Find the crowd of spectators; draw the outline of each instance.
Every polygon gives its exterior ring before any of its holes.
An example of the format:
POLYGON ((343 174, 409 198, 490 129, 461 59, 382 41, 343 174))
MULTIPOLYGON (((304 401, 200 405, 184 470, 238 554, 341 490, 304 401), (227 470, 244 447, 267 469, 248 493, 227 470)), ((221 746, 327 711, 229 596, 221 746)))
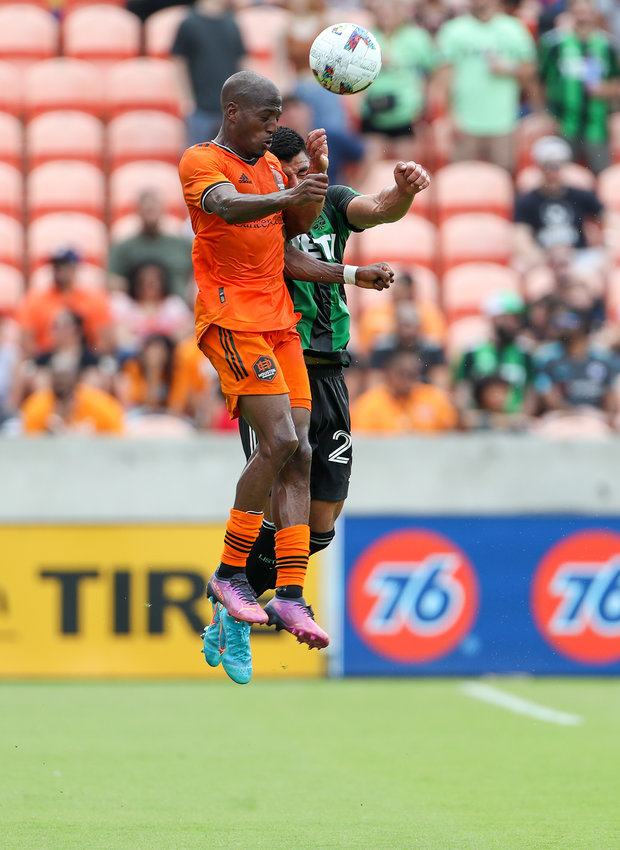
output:
MULTIPOLYGON (((399 266, 392 290, 369 302, 351 292, 353 333, 348 381, 354 431, 391 434, 494 430, 558 435, 606 435, 620 429, 620 321, 611 234, 618 227, 614 211, 600 199, 596 180, 614 161, 611 132, 614 110, 620 110, 620 69, 615 39, 620 27, 616 4, 600 0, 373 0, 337 4, 339 14, 371 26, 382 47, 383 71, 373 86, 355 98, 339 98, 316 85, 306 61, 313 36, 331 21, 334 4, 324 0, 285 0, 277 5, 289 13, 275 41, 272 69, 285 96, 282 122, 305 134, 312 126, 326 127, 330 146, 330 180, 358 188, 376 160, 418 159, 432 171, 450 162, 479 160, 501 167, 515 186, 510 267, 516 285, 507 288, 501 275, 468 317, 476 320, 476 331, 461 339, 451 331, 455 320, 443 309, 441 265, 437 267, 437 291, 429 294, 421 268, 399 266)), ((157 184, 135 198, 137 229, 129 238, 111 239, 105 288, 84 284, 79 273, 84 260, 70 235, 49 255, 49 284, 29 287, 17 309, 0 314, 0 430, 3 434, 77 432, 184 435, 195 430, 231 430, 215 373, 194 342, 191 228, 169 230, 157 184)), ((226 0, 197 0, 177 29, 170 52, 178 70, 188 145, 215 135, 220 119, 218 96, 223 79, 243 66, 260 68, 248 51, 237 18, 240 5, 226 0)), ((171 3, 131 1, 126 8, 144 19, 171 3)))

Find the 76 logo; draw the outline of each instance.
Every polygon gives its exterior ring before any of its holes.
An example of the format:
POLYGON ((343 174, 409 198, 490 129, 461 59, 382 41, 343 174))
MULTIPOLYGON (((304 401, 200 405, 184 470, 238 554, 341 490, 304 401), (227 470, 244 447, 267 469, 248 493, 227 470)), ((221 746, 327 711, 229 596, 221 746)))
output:
POLYGON ((591 627, 597 634, 608 637, 620 636, 620 556, 611 559, 606 564, 594 563, 567 563, 558 569, 549 586, 549 590, 552 595, 561 599, 549 623, 549 628, 552 633, 559 635, 573 635, 582 633, 587 627, 591 627))

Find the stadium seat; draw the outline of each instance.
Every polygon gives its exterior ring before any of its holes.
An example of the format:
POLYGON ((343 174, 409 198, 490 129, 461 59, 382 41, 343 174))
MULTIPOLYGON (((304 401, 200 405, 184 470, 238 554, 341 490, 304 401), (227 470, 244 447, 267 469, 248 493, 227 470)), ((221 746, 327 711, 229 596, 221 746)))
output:
POLYGON ((103 172, 95 166, 79 161, 68 160, 64 161, 51 161, 31 170, 28 175, 26 192, 28 221, 32 221, 39 216, 55 212, 79 212, 94 216, 103 220, 105 216, 105 182, 103 172))
POLYGON ((26 117, 30 118, 45 111, 66 109, 85 111, 98 116, 102 115, 103 105, 103 82, 101 72, 92 64, 75 59, 64 57, 59 57, 37 63, 26 71, 24 82, 24 110, 26 117))
POLYGON ((383 261, 413 265, 420 265, 435 271, 437 257, 436 250, 436 230, 433 224, 420 216, 411 214, 396 222, 369 229, 362 234, 359 243, 359 264, 367 264, 383 261))
POLYGON ((14 267, 6 264, 0 264, 0 313, 9 310, 13 310, 19 303, 24 293, 25 286, 23 273, 14 267))
POLYGON ((128 162, 142 160, 153 160, 165 161, 177 166, 181 155, 186 146, 186 133, 185 124, 181 119, 166 113, 152 110, 139 110, 125 113, 111 120, 107 129, 108 168, 113 169, 128 162))
POLYGON ((544 136, 551 135, 555 135, 557 131, 554 120, 549 114, 531 113, 520 120, 517 125, 515 133, 517 171, 533 164, 531 156, 531 150, 534 143, 538 139, 544 136))
POLYGON ((600 173, 598 179, 598 195, 605 207, 616 212, 620 212, 620 163, 609 167, 600 173))
POLYGON ((109 68, 106 75, 107 108, 109 117, 133 110, 160 110, 179 116, 180 110, 181 96, 177 72, 173 62, 169 60, 146 57, 140 57, 119 62, 109 68))
POLYGON ((451 217, 439 227, 439 250, 441 265, 444 273, 458 264, 470 262, 491 262, 507 264, 511 254, 513 238, 513 224, 503 218, 487 213, 472 213, 451 217))
POLYGON ((161 196, 166 213, 182 218, 187 217, 187 210, 182 192, 178 174, 178 168, 168 163, 160 162, 137 162, 124 165, 111 172, 109 183, 110 215, 112 224, 122 216, 135 211, 136 200, 143 191, 153 189, 161 196))
POLYGON ((65 110, 42 113, 30 121, 26 129, 26 141, 28 165, 30 169, 49 161, 63 159, 80 160, 102 168, 104 163, 103 155, 104 145, 104 132, 102 122, 94 116, 84 112, 65 110))
POLYGON ((105 267, 107 260, 107 235, 105 226, 101 220, 81 213, 55 213, 39 217, 28 226, 28 252, 29 268, 32 272, 42 265, 48 263, 51 255, 60 245, 69 245, 78 251, 82 260, 97 266, 105 267))
POLYGON ((28 3, 13 3, 0 6, 0 58, 24 64, 51 57, 57 54, 59 38, 58 21, 49 11, 28 3))
MULTIPOLYGON (((110 229, 110 242, 116 242, 121 241, 134 236, 138 233, 141 227, 141 218, 135 213, 130 213, 115 220, 110 229)), ((163 215, 160 224, 161 230, 165 233, 178 236, 189 236, 191 230, 188 231, 188 223, 187 218, 183 219, 173 215, 163 215)))
POLYGON ((481 314, 484 301, 493 292, 500 290, 506 290, 519 291, 519 277, 516 271, 508 267, 492 263, 466 263, 450 269, 444 276, 442 283, 442 302, 446 317, 449 323, 466 316, 481 314))
POLYGON ((8 264, 20 270, 23 270, 24 258, 24 229, 22 223, 10 216, 0 214, 0 263, 8 264))
POLYGON ((272 57, 283 38, 285 32, 291 20, 291 14, 288 10, 276 6, 261 5, 257 6, 248 6, 238 9, 235 16, 247 51, 250 56, 261 58, 272 57))
MULTIPOLYGON (((372 163, 369 167, 364 178, 359 187, 359 191, 363 194, 374 194, 389 186, 394 185, 394 167, 395 163, 391 161, 380 160, 372 163)), ((435 214, 435 184, 434 179, 428 188, 416 195, 410 209, 410 213, 421 216, 430 220, 434 220, 435 214)))
POLYGON ((14 65, 8 62, 0 61, 0 110, 14 116, 21 116, 23 107, 23 94, 22 75, 19 69, 14 65))
POLYGON ((453 215, 472 212, 488 212, 509 219, 513 218, 514 192, 511 178, 507 171, 499 166, 487 162, 467 161, 454 163, 445 166, 436 173, 433 181, 436 201, 438 222, 441 223, 453 215))
POLYGON ((446 352, 450 361, 454 361, 465 351, 489 339, 490 335, 490 322, 486 316, 468 316, 452 322, 448 327, 446 346, 446 352))
POLYGON ((23 165, 23 131, 22 124, 17 117, 8 113, 0 112, 0 161, 13 166, 21 170, 23 165))
POLYGON ((158 58, 168 58, 180 23, 188 14, 190 7, 181 5, 164 8, 149 16, 144 23, 145 52, 147 56, 158 58))
POLYGON ((84 6, 70 10, 63 19, 62 28, 64 55, 99 63, 133 58, 140 53, 141 39, 141 23, 135 15, 125 9, 112 5, 98 4, 84 6))
POLYGON ((432 158, 430 162, 431 168, 437 171, 451 161, 455 142, 455 138, 454 125, 451 117, 447 115, 441 115, 433 120, 430 127, 431 131, 431 150, 432 158))
MULTIPOLYGON (((105 289, 106 284, 106 270, 98 266, 89 263, 81 262, 77 265, 76 272, 76 285, 81 288, 105 289)), ((33 273, 29 275, 29 289, 37 289, 42 290, 51 287, 53 280, 52 267, 48 264, 39 267, 33 273)))
POLYGON ((0 162, 0 213, 9 215, 21 222, 23 219, 23 193, 24 189, 22 173, 16 167, 9 164, 0 162))
MULTIPOLYGON (((563 177, 567 184, 576 188, 583 189, 591 191, 596 189, 596 176, 587 168, 575 163, 567 163, 562 167, 563 177)), ((536 166, 532 165, 525 168, 516 175, 515 182, 515 186, 517 194, 524 194, 537 188, 541 185, 543 178, 542 171, 536 166)))

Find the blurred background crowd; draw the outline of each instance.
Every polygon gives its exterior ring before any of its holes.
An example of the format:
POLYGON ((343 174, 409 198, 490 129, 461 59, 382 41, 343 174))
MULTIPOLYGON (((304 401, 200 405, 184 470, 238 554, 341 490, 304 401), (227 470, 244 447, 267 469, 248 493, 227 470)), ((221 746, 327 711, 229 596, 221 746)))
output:
POLYGON ((185 146, 214 137, 220 124, 219 92, 225 78, 248 67, 276 81, 284 96, 282 123, 305 135, 314 126, 328 130, 331 181, 372 193, 391 183, 396 161, 415 158, 434 178, 402 221, 350 236, 346 260, 354 265, 386 260, 396 269, 396 282, 386 294, 347 288, 353 326, 352 365, 347 371, 354 430, 378 435, 489 429, 563 436, 607 437, 620 430, 620 69, 616 38, 620 36, 620 5, 612 0, 378 0, 333 3, 322 0, 253 3, 207 0, 175 6, 160 0, 130 0, 126 3, 40 2, 0 3, 0 432, 4 434, 76 432, 182 436, 198 430, 235 430, 227 415, 215 373, 195 344, 190 230, 176 167, 185 146), (347 20, 370 27, 381 44, 384 69, 364 94, 341 98, 323 90, 312 78, 307 59, 314 36, 328 24, 347 20))

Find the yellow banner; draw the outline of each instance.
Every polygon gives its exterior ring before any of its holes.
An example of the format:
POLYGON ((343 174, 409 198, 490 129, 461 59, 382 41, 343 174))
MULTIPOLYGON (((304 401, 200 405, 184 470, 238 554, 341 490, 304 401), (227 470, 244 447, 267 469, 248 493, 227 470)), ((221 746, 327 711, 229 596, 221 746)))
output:
MULTIPOLYGON (((212 670, 203 659, 200 633, 211 618, 211 605, 205 597, 205 586, 221 555, 224 526, 173 525, 157 526, 64 526, 0 526, 0 677, 130 677, 227 678, 221 667, 212 670)), ((255 627, 251 638, 255 676, 317 676, 325 671, 325 658, 298 644, 292 635, 265 627, 255 627)), ((318 558, 314 556, 308 576, 307 599, 318 602, 318 558)))

